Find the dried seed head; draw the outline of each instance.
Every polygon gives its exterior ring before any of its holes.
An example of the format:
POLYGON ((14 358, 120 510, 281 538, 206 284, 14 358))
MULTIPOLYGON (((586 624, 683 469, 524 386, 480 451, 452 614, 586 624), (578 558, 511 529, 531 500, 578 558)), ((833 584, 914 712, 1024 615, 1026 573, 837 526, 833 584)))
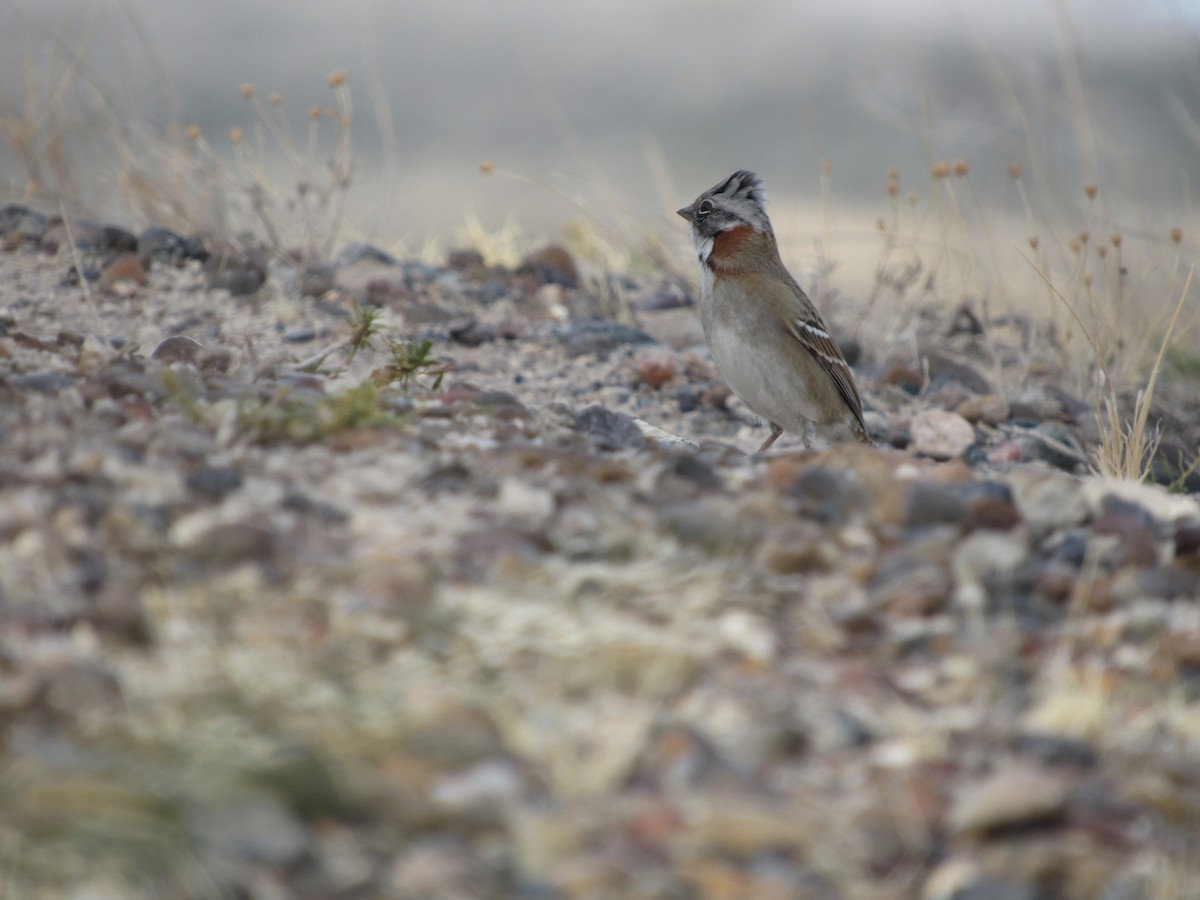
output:
POLYGON ((1083 277, 1083 281, 1085 286, 1090 288, 1093 283, 1093 275, 1090 273, 1085 273, 1083 277))
POLYGON ((968 173, 969 169, 968 162, 964 159, 959 159, 953 163, 953 171, 956 176, 960 178, 965 177, 968 173))
POLYGON ((316 105, 308 107, 308 116, 311 121, 316 121, 320 119, 322 112, 320 108, 316 105))
POLYGON ((934 180, 940 180, 946 178, 950 173, 950 164, 943 162, 937 162, 932 166, 931 175, 934 180))
POLYGON ((274 92, 269 95, 268 101, 273 107, 278 108, 282 106, 283 99, 281 94, 277 92, 274 92))
POLYGON ((352 121, 351 116, 347 115, 342 115, 338 121, 339 127, 344 130, 349 130, 352 121))
POLYGON ((255 92, 253 85, 249 83, 243 83, 240 88, 240 93, 243 98, 248 101, 253 99, 255 92))
POLYGON ((918 194, 914 191, 910 191, 907 195, 907 201, 909 205, 915 207, 918 203, 919 199, 918 194))
POLYGON ((324 112, 325 116, 331 121, 336 121, 339 115, 338 110, 333 107, 327 107, 324 112))
POLYGON ((1028 244, 1032 249, 1037 250, 1040 242, 1038 235, 1031 235, 1028 239, 1028 244))
POLYGON ((494 165, 492 161, 484 159, 486 160, 481 161, 479 165, 480 171, 485 174, 491 174, 494 170, 494 165))
POLYGON ((341 69, 333 71, 328 77, 328 82, 329 86, 335 89, 344 86, 347 82, 347 73, 341 69))
POLYGON ((820 173, 823 177, 827 177, 831 174, 832 168, 831 161, 827 158, 820 159, 820 173))
POLYGON ((1077 254, 1081 251, 1082 247, 1078 239, 1072 238, 1069 242, 1069 247, 1072 253, 1077 254))
POLYGON ((1110 237, 1110 241, 1114 248, 1120 248, 1122 244, 1123 239, 1122 234, 1118 232, 1114 232, 1110 237))
POLYGON ((1102 259, 1106 258, 1107 254, 1107 245, 1101 244, 1096 247, 1098 256, 1102 259))
POLYGON ((1170 234, 1171 240, 1176 244, 1180 244, 1183 237, 1183 230, 1179 227, 1175 227, 1171 229, 1170 234))
POLYGON ((898 181, 900 178, 900 171, 898 167, 894 165, 890 165, 888 168, 887 173, 889 180, 898 181))
POLYGON ((202 136, 200 125, 192 123, 188 125, 185 131, 185 135, 188 140, 195 141, 199 141, 202 136))
POLYGON ((243 130, 239 127, 235 126, 230 131, 230 141, 236 145, 241 144, 244 138, 243 130))
POLYGON ((1088 229, 1082 229, 1079 233, 1079 239, 1082 244, 1086 245, 1090 238, 1090 233, 1088 229))
POLYGON ((887 232, 887 224, 883 218, 878 218, 876 221, 876 226, 878 231, 885 233, 887 232))
POLYGON ((1008 169, 1010 176, 1014 179, 1019 179, 1021 175, 1021 164, 1013 162, 1009 164, 1008 169))
POLYGON ((898 196, 900 189, 899 183, 895 181, 890 181, 885 185, 885 189, 889 196, 894 197, 898 196))
POLYGON ((1085 193, 1089 200, 1093 199, 1097 196, 1098 190, 1098 186, 1092 182, 1085 185, 1085 193))

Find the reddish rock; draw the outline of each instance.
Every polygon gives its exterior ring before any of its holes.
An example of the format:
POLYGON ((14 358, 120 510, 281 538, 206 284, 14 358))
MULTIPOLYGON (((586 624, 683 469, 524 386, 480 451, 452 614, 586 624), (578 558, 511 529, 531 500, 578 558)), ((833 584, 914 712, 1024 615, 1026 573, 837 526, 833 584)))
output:
POLYGON ((679 367, 677 357, 667 349, 656 348, 640 352, 634 362, 635 370, 640 380, 653 389, 657 390, 677 375, 679 367))
POLYGON ((970 423, 977 424, 999 425, 1007 421, 1010 415, 1010 405, 1003 397, 997 394, 986 394, 970 397, 957 407, 957 412, 970 423))
POLYGON ((920 392, 925 383, 925 379, 923 373, 909 366, 901 365, 896 365, 888 369, 880 380, 882 384, 898 387, 909 394, 915 395, 920 392))
POLYGON ((538 284, 554 284, 569 288, 577 287, 579 280, 577 268, 572 255, 561 245, 551 244, 531 253, 522 260, 516 271, 518 275, 530 277, 538 284))
POLYGON ((117 286, 123 283, 127 283, 126 290, 147 285, 147 274, 142 264, 135 254, 122 254, 107 264, 101 272, 98 284, 101 290, 110 293, 115 293, 124 289, 117 286))

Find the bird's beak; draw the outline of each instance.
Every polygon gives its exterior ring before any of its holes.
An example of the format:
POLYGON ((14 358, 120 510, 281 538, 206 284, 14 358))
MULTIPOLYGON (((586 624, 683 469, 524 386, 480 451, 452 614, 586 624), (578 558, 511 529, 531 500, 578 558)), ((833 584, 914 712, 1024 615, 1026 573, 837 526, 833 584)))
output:
POLYGON ((694 221, 695 217, 695 212, 694 205, 690 205, 676 211, 678 215, 690 222, 694 221))

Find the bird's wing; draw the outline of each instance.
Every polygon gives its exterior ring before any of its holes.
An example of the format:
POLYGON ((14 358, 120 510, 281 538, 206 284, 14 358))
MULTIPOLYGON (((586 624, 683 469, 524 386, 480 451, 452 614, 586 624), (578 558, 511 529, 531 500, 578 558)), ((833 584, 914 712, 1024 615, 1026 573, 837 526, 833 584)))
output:
POLYGON ((820 363, 823 369, 831 376, 842 398, 862 429, 866 433, 861 400, 848 364, 822 321, 809 304, 805 304, 807 308, 798 316, 790 321, 790 332, 820 363))

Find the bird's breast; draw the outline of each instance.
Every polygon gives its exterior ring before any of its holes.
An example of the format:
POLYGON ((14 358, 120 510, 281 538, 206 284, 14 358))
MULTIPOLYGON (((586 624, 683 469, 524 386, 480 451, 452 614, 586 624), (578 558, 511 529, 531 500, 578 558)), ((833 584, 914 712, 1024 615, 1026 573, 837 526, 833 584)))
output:
POLYGON ((722 231, 713 236, 709 259, 712 265, 727 268, 736 263, 740 255, 744 254, 759 237, 759 233, 749 225, 743 225, 722 231))

